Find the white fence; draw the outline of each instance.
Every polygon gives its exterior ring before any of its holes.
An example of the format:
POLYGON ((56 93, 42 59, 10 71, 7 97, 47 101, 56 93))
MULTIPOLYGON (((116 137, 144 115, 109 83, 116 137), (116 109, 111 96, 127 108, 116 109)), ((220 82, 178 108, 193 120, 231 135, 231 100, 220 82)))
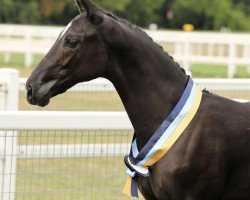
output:
MULTIPOLYGON (((235 100, 242 102, 245 102, 250 100, 250 79, 230 78, 225 79, 221 78, 197 78, 193 80, 202 88, 200 89, 205 89, 209 91, 218 92, 218 91, 224 93, 224 96, 228 96, 229 99, 230 97, 230 93, 242 93, 238 96, 237 95, 233 95, 235 100), (245 99, 242 98, 242 94, 245 94, 243 95, 245 99), (228 93, 229 95, 226 94, 228 93)), ((68 90, 68 92, 89 92, 93 91, 98 92, 108 92, 112 91, 114 92, 116 91, 112 83, 109 81, 105 79, 99 78, 101 79, 96 79, 89 82, 81 83, 80 83, 68 90)), ((20 79, 19 80, 19 90, 25 92, 25 84, 27 79, 26 78, 22 78, 20 79)))
MULTIPOLYGON (((147 30, 146 32, 157 42, 164 46, 165 50, 169 52, 171 55, 187 69, 189 69, 190 65, 194 63, 217 64, 228 65, 228 77, 233 77, 237 66, 239 65, 250 66, 250 34, 228 33, 198 32, 168 31, 164 31, 160 30, 156 31, 151 31, 147 30)), ((10 59, 10 53, 20 53, 25 54, 25 65, 30 66, 33 62, 33 58, 35 54, 46 54, 64 27, 33 26, 13 25, 0 25, 0 53, 4 53, 5 60, 7 63, 10 59)))
MULTIPOLYGON (((0 110, 18 110, 19 89, 18 91, 19 85, 19 71, 12 69, 1 69, 0 72, 0 110)), ((12 193, 6 193, 6 191, 11 191, 15 190, 16 158, 12 156, 0 156, 0 200, 7 200, 7 199, 11 200, 15 199, 12 193)), ((13 138, 6 137, 6 133, 0 130, 0 155, 11 155, 11 151, 15 151, 17 142, 16 137, 16 131, 12 131, 13 138), (2 149, 6 146, 12 147, 14 148, 8 148, 2 149)), ((4 124, 4 120, 0 120, 0 124, 4 124)))
POLYGON ((17 110, 18 106, 19 92, 19 71, 14 69, 2 69, 4 68, 0 69, 0 110, 17 110))
MULTIPOLYGON (((20 174, 16 172, 21 171, 22 166, 18 160, 24 160, 23 163, 27 162, 31 159, 33 164, 35 159, 39 159, 39 163, 35 168, 40 168, 40 161, 45 158, 47 163, 51 158, 54 164, 53 160, 60 159, 84 158, 89 159, 92 157, 120 157, 126 155, 129 151, 130 146, 128 142, 122 143, 113 143, 107 135, 104 139, 108 139, 108 143, 98 142, 94 141, 85 143, 76 144, 71 144, 68 142, 57 143, 55 140, 52 144, 42 144, 44 143, 34 144, 35 137, 41 138, 38 141, 43 137, 37 133, 32 136, 32 143, 25 142, 21 145, 17 145, 17 140, 22 141, 22 133, 16 134, 16 131, 37 130, 56 130, 60 131, 71 130, 77 131, 88 130, 108 131, 123 130, 132 130, 132 126, 125 112, 98 113, 98 112, 29 112, 13 111, 1 111, 0 114, 0 159, 3 159, 2 166, 6 165, 5 170, 1 169, 0 174, 1 187, 0 188, 0 200, 7 200, 21 199, 20 194, 27 193, 27 199, 33 199, 30 194, 33 192, 42 193, 49 196, 50 189, 47 189, 46 182, 40 183, 36 187, 41 188, 36 190, 29 188, 21 192, 16 190, 20 190, 21 185, 20 174)), ((118 170, 121 175, 113 180, 104 180, 107 182, 115 181, 115 179, 122 179, 119 181, 124 182, 125 178, 125 170, 112 168, 108 169, 105 162, 94 167, 92 173, 98 173, 98 168, 107 170, 113 170, 113 172, 105 171, 103 173, 112 173, 118 170)), ((121 199, 113 196, 112 190, 104 192, 109 194, 107 199, 121 199)), ((121 193, 123 185, 115 185, 118 193, 121 193)), ((60 173, 62 171, 55 171, 56 167, 61 167, 53 164, 53 174, 60 173)), ((81 185, 81 189, 76 192, 87 190, 83 187, 91 187, 87 185, 81 185)), ((104 198, 85 198, 80 195, 78 199, 106 199, 104 198)), ((58 193, 63 192, 63 187, 59 188, 53 193, 58 193)), ((98 185, 101 179, 94 183, 96 188, 98 185)), ((51 176, 46 167, 46 173, 51 176)), ((102 192, 100 188, 96 193, 102 192)), ((24 173, 31 173, 29 170, 24 173)), ((35 175, 31 179, 37 178, 35 175)), ((74 186, 71 185, 67 190, 74 186)), ((69 171, 71 168, 67 165, 69 171)), ((37 169, 28 169, 31 170, 39 170, 37 169)), ((99 140, 96 136, 95 140, 99 140)), ((35 182, 37 180, 29 180, 35 182)), ((123 164, 122 159, 120 164, 123 164)), ((73 170, 79 170, 78 168, 73 170)))
MULTIPOLYGON (((246 91, 250 91, 250 79, 238 78, 233 78, 229 79, 225 78, 195 78, 194 80, 201 88, 205 88, 212 91, 215 90, 228 91, 233 90, 246 91)), ((113 84, 109 81, 105 79, 99 78, 101 79, 96 79, 88 82, 80 83, 68 90, 70 92, 76 91, 80 92, 85 91, 115 91, 113 84)), ((20 91, 25 91, 25 84, 27 79, 22 77, 19 81, 20 87, 20 91)))
MULTIPOLYGON (((20 90, 22 94, 22 98, 24 98, 26 92, 25 88, 26 78, 19 79, 18 75, 18 71, 10 69, 0 69, 0 110, 17 110, 18 107, 19 93, 20 90)), ((201 86, 201 88, 205 88, 210 91, 214 92, 214 91, 218 92, 228 93, 229 95, 223 95, 229 98, 242 99, 246 99, 250 100, 250 79, 194 79, 197 84, 201 86), (234 96, 230 95, 231 92, 235 93, 234 96)), ((92 81, 78 84, 69 90, 69 92, 76 92, 81 93, 86 92, 103 92, 104 96, 106 91, 108 96, 109 96, 108 92, 114 92, 115 94, 115 89, 111 82, 107 80, 103 79, 97 79, 92 81)), ((57 109, 64 109, 63 107, 57 109)), ((93 96, 97 94, 93 93, 93 96)), ((25 99, 22 100, 26 102, 25 99)), ((116 100, 119 101, 119 99, 116 100)))

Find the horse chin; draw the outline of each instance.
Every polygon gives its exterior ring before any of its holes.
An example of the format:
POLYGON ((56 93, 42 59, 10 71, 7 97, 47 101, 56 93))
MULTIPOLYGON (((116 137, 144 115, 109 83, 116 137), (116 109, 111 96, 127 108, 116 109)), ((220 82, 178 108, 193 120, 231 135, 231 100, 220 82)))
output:
POLYGON ((50 102, 50 101, 49 97, 48 99, 44 99, 44 100, 36 104, 39 105, 37 106, 43 107, 47 106, 50 102))
POLYGON ((50 98, 48 94, 43 95, 38 97, 37 95, 36 98, 30 100, 27 96, 27 102, 28 100, 29 104, 34 105, 41 106, 39 107, 44 107, 48 105, 50 101, 50 98))
POLYGON ((65 92, 67 90, 65 89, 62 90, 58 90, 53 92, 52 90, 50 93, 50 96, 49 94, 49 93, 48 93, 39 100, 41 101, 39 101, 35 104, 41 107, 45 107, 50 103, 50 99, 65 92))

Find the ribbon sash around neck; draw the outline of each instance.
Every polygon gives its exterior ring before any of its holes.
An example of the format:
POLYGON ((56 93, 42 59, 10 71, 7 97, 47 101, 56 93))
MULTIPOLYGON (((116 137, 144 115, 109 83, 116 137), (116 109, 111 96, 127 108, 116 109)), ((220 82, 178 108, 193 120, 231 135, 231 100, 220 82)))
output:
POLYGON ((127 170, 128 178, 124 188, 124 193, 130 196, 138 197, 138 185, 137 181, 140 176, 148 177, 151 174, 144 174, 140 171, 147 171, 147 168, 151 166, 159 160, 162 156, 166 154, 182 133, 191 121, 195 115, 199 107, 202 96, 202 92, 198 87, 193 81, 191 77, 179 101, 175 107, 172 111, 166 118, 147 143, 139 153, 136 141, 136 136, 134 135, 129 156, 125 156, 125 163, 128 168, 127 170))

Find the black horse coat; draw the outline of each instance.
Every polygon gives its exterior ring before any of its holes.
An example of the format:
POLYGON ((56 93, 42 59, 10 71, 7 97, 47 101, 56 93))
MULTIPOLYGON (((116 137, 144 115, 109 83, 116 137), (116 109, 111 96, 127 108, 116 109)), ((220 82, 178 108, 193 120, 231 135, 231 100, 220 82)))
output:
POLYGON ((140 179, 140 189, 147 199, 173 200, 171 199, 184 200, 245 200, 250 199, 250 103, 240 103, 211 94, 204 92, 201 104, 196 115, 185 131, 168 153, 152 167, 152 177, 148 179, 140 179), (152 191, 148 190, 150 184, 152 191))

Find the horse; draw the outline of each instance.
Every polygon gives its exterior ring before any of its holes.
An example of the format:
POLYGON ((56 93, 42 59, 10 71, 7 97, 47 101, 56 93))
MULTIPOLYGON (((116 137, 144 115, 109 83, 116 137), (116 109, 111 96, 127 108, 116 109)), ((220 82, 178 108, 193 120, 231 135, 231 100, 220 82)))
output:
MULTIPOLYGON (((177 62, 157 44, 141 29, 125 20, 119 18, 99 7, 89 0, 76 0, 80 14, 73 19, 59 36, 51 49, 32 73, 26 84, 28 102, 33 105, 46 106, 51 98, 64 92, 75 84, 101 77, 108 79, 113 83, 120 97, 133 126, 137 139, 138 150, 142 149, 149 140, 165 118, 172 111, 179 100, 188 82, 189 78, 177 62)), ((140 177, 138 181, 138 188, 146 200, 250 200, 250 104, 239 103, 216 95, 203 90, 200 105, 195 116, 171 148, 160 160, 150 167, 151 176, 147 178, 140 177)))

